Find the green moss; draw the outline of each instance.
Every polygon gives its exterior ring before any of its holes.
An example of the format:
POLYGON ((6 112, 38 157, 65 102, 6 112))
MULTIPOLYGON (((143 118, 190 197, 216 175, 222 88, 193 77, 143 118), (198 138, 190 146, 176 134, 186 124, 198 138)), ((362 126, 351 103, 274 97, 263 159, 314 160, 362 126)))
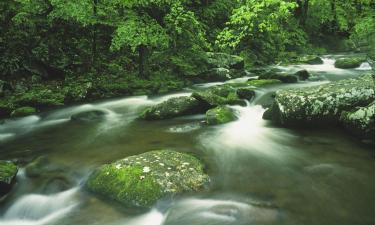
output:
POLYGON ((7 184, 10 184, 13 179, 17 173, 18 169, 17 165, 14 164, 14 163, 6 161, 0 161, 0 183, 3 182, 7 184))
POLYGON ((213 109, 207 111, 206 116, 206 118, 207 124, 212 125, 222 124, 230 122, 236 120, 236 116, 235 116, 233 111, 231 108, 224 106, 220 106, 213 109))
POLYGON ((360 66, 366 60, 363 58, 358 58, 352 57, 354 58, 345 58, 336 60, 335 65, 336 68, 347 69, 356 68, 360 66))
POLYGON ((37 113, 37 111, 34 107, 30 107, 26 106, 27 107, 21 107, 14 110, 11 114, 12 117, 21 117, 31 115, 37 113))
POLYGON ((96 193, 99 193, 127 205, 145 206, 146 207, 150 206, 158 200, 163 194, 160 186, 152 175, 143 173, 142 167, 138 166, 130 166, 118 169, 114 164, 109 164, 102 167, 91 176, 87 184, 88 189, 96 193))
POLYGON ((16 104, 21 106, 28 105, 26 106, 41 107, 61 106, 65 104, 64 103, 65 96, 62 89, 58 88, 56 88, 52 89, 52 87, 41 85, 37 85, 35 86, 34 86, 29 90, 24 93, 18 93, 14 98, 15 105, 16 104))
POLYGON ((260 87, 263 86, 275 84, 278 84, 283 83, 279 80, 275 79, 262 79, 258 80, 252 80, 247 82, 246 84, 250 86, 260 87))

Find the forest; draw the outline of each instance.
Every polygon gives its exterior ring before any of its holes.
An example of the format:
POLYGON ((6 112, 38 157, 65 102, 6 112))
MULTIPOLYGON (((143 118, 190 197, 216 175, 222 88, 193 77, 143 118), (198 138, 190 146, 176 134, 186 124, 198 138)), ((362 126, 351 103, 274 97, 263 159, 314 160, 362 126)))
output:
POLYGON ((375 161, 375 0, 0 0, 0 225, 250 225, 338 225, 347 224, 364 225, 375 224, 375 161))

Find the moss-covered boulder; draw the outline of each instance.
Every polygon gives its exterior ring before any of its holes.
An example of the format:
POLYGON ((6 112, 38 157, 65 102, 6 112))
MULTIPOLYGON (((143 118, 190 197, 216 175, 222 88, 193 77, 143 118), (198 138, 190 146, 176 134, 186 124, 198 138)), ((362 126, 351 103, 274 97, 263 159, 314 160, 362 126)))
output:
POLYGON ((324 63, 322 59, 319 57, 315 55, 305 55, 307 56, 303 56, 298 59, 299 64, 300 63, 314 65, 319 65, 324 63))
POLYGON ((307 70, 302 70, 298 71, 293 75, 299 78, 299 80, 307 80, 309 79, 311 75, 310 74, 307 70))
POLYGON ((37 113, 37 111, 34 107, 30 107, 26 106, 25 107, 21 107, 16 109, 13 111, 12 110, 11 116, 14 117, 22 117, 31 115, 37 113))
POLYGON ((375 140, 375 101, 368 105, 368 106, 356 108, 356 109, 347 112, 343 112, 341 116, 341 121, 348 131, 362 138, 370 139, 375 140))
POLYGON ((373 81, 371 75, 366 75, 356 79, 349 79, 313 87, 293 89, 280 90, 276 92, 275 101, 272 108, 270 110, 273 112, 267 112, 266 118, 271 118, 275 121, 285 125, 305 125, 307 124, 316 125, 320 124, 325 125, 334 123, 337 124, 340 116, 343 111, 350 110, 358 106, 363 106, 367 105, 375 99, 375 86, 373 81))
POLYGON ((225 81, 232 79, 231 72, 229 69, 225 68, 213 68, 201 74, 199 74, 198 78, 203 81, 206 82, 225 81))
POLYGON ((141 113, 140 118, 147 120, 160 120, 172 118, 180 116, 188 115, 205 112, 207 110, 207 106, 203 103, 192 97, 183 96, 185 97, 180 97, 172 98, 159 104, 150 107, 146 109, 141 113))
POLYGON ((193 97, 203 104, 208 105, 210 109, 211 108, 222 105, 242 105, 246 104, 243 100, 238 97, 237 93, 235 88, 234 88, 230 85, 219 85, 221 86, 216 86, 203 91, 198 91, 193 93, 192 96, 193 97))
POLYGON ((224 124, 236 120, 237 118, 233 109, 227 106, 220 106, 213 109, 208 110, 206 113, 206 120, 207 124, 212 125, 224 124))
POLYGON ((335 65, 336 68, 346 69, 350 69, 360 67, 360 65, 366 60, 363 58, 359 58, 354 57, 350 58, 344 58, 336 60, 335 65))
POLYGON ((284 83, 294 83, 298 82, 297 76, 283 73, 276 73, 271 71, 260 75, 259 78, 260 80, 275 79, 282 81, 284 83))
POLYGON ((236 91, 238 97, 242 99, 245 99, 250 101, 251 100, 255 97, 256 94, 254 88, 250 87, 241 87, 243 88, 238 88, 236 91))
POLYGON ((138 155, 132 156, 126 158, 110 164, 105 164, 92 173, 86 184, 89 191, 119 202, 127 206, 149 207, 156 203, 160 198, 185 192, 194 192, 204 190, 209 181, 209 177, 204 172, 204 166, 198 159, 190 155, 168 150, 161 150, 159 151, 153 151, 138 155))
POLYGON ((9 116, 14 109, 16 107, 7 99, 0 99, 0 119, 1 117, 5 117, 9 116))
POLYGON ((248 86, 259 87, 269 86, 267 85, 281 84, 282 82, 280 80, 276 79, 268 79, 262 80, 264 79, 259 79, 257 80, 250 80, 246 82, 247 87, 248 86))
POLYGON ((104 120, 106 116, 108 113, 104 111, 100 110, 89 110, 91 111, 86 111, 77 113, 72 115, 71 118, 72 121, 81 122, 96 122, 104 120))
POLYGON ((14 163, 7 161, 0 161, 0 198, 7 194, 11 189, 13 185, 18 171, 18 167, 14 163))
POLYGON ((245 64, 243 58, 239 56, 226 54, 227 53, 220 53, 208 52, 207 54, 208 58, 207 63, 213 68, 218 68, 237 69, 243 69, 245 64))

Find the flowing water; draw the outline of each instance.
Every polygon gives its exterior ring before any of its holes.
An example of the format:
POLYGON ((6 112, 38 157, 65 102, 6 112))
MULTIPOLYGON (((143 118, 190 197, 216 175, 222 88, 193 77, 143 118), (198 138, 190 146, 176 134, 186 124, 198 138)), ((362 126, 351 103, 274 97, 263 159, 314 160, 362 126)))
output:
MULTIPOLYGON (((34 116, 4 121, 0 126, 0 159, 15 159, 22 163, 39 156, 47 156, 55 169, 61 173, 58 177, 45 176, 30 178, 26 176, 23 168, 19 171, 15 188, 5 201, 0 202, 0 225, 66 225, 70 224, 111 225, 274 225, 282 224, 299 225, 320 225, 345 224, 366 225, 375 224, 375 181, 373 175, 375 168, 375 152, 369 147, 360 143, 339 129, 335 128, 323 129, 289 129, 277 127, 261 119, 265 109, 261 106, 268 105, 273 93, 276 89, 317 85, 366 73, 371 67, 366 63, 356 70, 343 70, 334 68, 335 56, 326 56, 323 65, 301 65, 276 68, 291 72, 307 68, 313 75, 313 81, 284 85, 277 85, 257 90, 257 97, 245 107, 233 106, 239 120, 221 126, 205 126, 202 122, 204 115, 189 116, 163 121, 138 121, 137 116, 145 107, 159 103, 172 97, 189 95, 193 89, 203 89, 223 83, 212 83, 196 85, 179 93, 153 97, 137 96, 69 107, 34 116), (163 148, 195 153, 205 161, 212 180, 210 192, 185 195, 175 199, 162 199, 148 212, 141 212, 135 209, 123 208, 115 203, 98 198, 86 192, 82 184, 93 169, 99 165, 132 155, 163 148), (70 115, 93 109, 105 112, 105 120, 94 123, 77 123, 70 120, 70 115)), ((227 82, 243 82, 247 77, 227 82)))

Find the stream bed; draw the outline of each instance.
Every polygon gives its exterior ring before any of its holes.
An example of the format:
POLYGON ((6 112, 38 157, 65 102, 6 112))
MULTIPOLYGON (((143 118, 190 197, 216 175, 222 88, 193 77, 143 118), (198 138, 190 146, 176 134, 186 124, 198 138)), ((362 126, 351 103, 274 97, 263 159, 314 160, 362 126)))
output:
MULTIPOLYGON (((237 121, 217 126, 203 125, 204 115, 187 116, 163 121, 143 121, 136 118, 144 108, 173 97, 190 95, 194 89, 203 89, 223 83, 211 83, 196 85, 178 93, 161 96, 137 96, 73 106, 37 115, 6 121, 0 125, 0 159, 26 161, 39 156, 47 156, 51 163, 63 169, 66 179, 50 180, 45 177, 30 178, 26 176, 23 168, 18 172, 17 183, 10 196, 0 204, 0 225, 152 225, 302 225, 341 225, 345 224, 366 225, 375 224, 375 181, 373 177, 375 169, 375 153, 372 148, 361 143, 338 128, 324 129, 315 128, 291 129, 277 127, 262 119, 263 107, 269 100, 272 92, 284 88, 311 86, 358 76, 372 69, 365 63, 359 68, 351 70, 336 69, 333 64, 336 56, 325 56, 323 65, 276 66, 280 69, 291 72, 306 69, 316 77, 316 81, 300 82, 296 84, 280 84, 257 90, 257 97, 247 106, 233 106, 239 117, 237 121), (99 198, 85 191, 83 184, 92 170, 100 165, 133 155, 157 149, 168 149, 196 154, 205 162, 212 182, 209 192, 184 195, 174 199, 161 199, 149 212, 122 207, 116 203, 99 198), (72 114, 92 109, 98 109, 107 112, 105 120, 97 123, 77 123, 69 119, 72 114)), ((228 82, 242 82, 244 78, 228 82)))

